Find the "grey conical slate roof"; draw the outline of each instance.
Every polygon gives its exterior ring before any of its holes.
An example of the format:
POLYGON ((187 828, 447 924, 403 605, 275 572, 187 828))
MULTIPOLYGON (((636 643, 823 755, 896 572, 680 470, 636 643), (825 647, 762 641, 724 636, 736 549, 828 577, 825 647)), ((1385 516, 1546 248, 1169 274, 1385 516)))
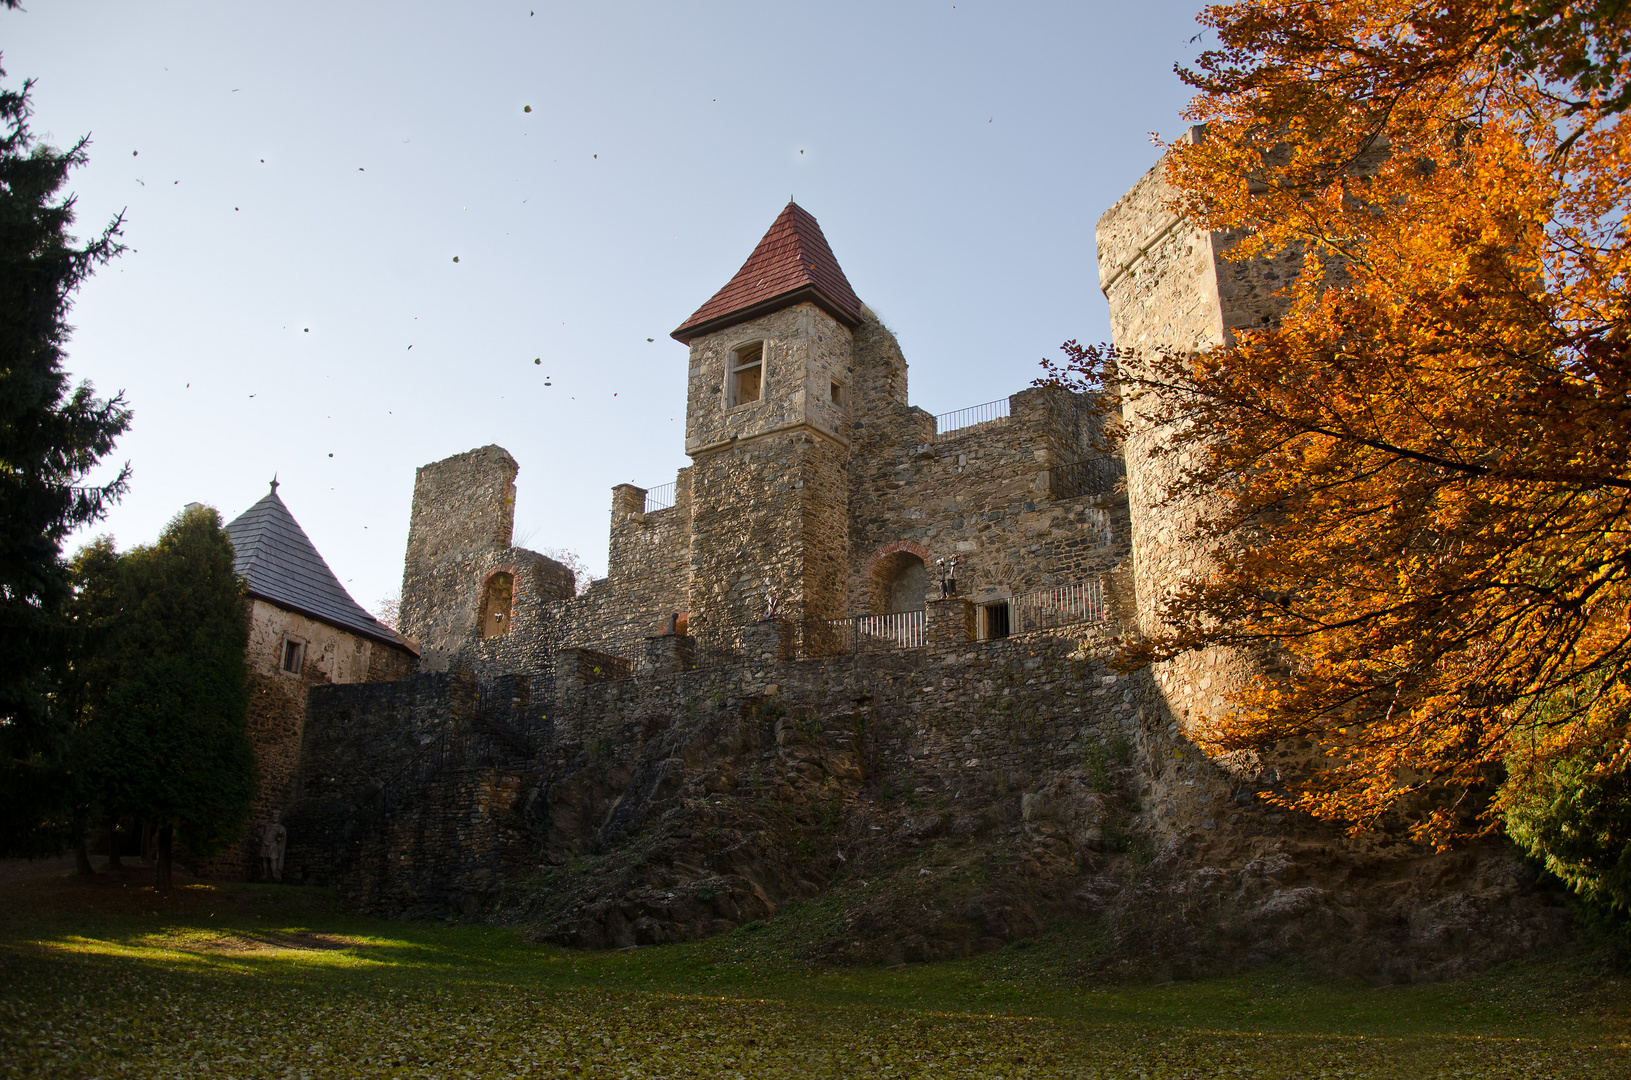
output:
POLYGON ((234 571, 246 579, 250 595, 369 638, 392 645, 409 647, 403 638, 362 609, 345 590, 278 495, 274 479, 271 492, 226 526, 235 551, 234 571))

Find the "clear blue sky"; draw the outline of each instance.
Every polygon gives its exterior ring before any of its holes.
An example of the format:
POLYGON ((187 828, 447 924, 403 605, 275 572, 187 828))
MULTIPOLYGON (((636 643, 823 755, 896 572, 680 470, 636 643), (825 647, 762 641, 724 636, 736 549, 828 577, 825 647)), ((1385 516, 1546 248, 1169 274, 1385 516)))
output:
POLYGON ((604 573, 611 485, 669 483, 681 464, 686 350, 666 335, 735 272, 791 194, 818 219, 858 294, 897 331, 909 362, 912 402, 938 414, 1021 390, 1065 338, 1108 338, 1092 239, 1095 219, 1155 161, 1149 133, 1177 134, 1187 93, 1171 69, 1196 53, 1193 3, 548 4, 31 2, 29 12, 0 12, 0 44, 10 87, 34 77, 35 133, 60 147, 89 133, 91 162, 72 177, 82 236, 123 208, 130 250, 77 295, 69 363, 74 376, 129 396, 136 420, 115 455, 134 466, 132 492, 101 527, 125 546, 150 541, 184 503, 201 500, 232 518, 261 496, 276 472, 286 502, 356 599, 369 608, 398 590, 415 466, 489 442, 504 446, 520 461, 517 542, 573 549, 604 573))

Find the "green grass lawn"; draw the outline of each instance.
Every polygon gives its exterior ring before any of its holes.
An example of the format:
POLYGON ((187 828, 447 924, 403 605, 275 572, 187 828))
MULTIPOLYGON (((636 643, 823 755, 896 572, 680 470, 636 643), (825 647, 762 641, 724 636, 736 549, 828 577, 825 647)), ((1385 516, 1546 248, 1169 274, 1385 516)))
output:
POLYGON ((799 959, 799 911, 709 942, 613 953, 580 953, 534 944, 505 929, 381 921, 348 915, 331 894, 312 889, 190 884, 163 898, 149 888, 150 872, 134 870, 84 881, 56 875, 0 888, 0 1076, 955 1077, 1409 1077, 1631 1077, 1631 994, 1626 983, 1578 948, 1450 984, 1377 988, 1276 970, 1223 979, 1153 985, 1094 985, 1079 978, 1076 958, 1092 946, 1079 929, 962 962, 880 969, 817 970, 799 959))

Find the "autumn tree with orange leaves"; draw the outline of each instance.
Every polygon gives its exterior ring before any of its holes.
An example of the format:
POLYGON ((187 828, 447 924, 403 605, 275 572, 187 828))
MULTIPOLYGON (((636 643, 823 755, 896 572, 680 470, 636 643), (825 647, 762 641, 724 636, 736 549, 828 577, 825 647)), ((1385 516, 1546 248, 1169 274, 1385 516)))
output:
MULTIPOLYGON (((1631 775, 1631 254, 1624 218, 1631 189, 1631 4, 1247 0, 1205 8, 1200 20, 1218 41, 1183 77, 1199 91, 1188 112, 1205 137, 1171 146, 1167 172, 1191 221, 1234 238, 1229 259, 1282 258, 1299 267, 1282 320, 1205 354, 1157 356, 1118 366, 1106 351, 1074 348, 1058 374, 1142 394, 1173 433, 1167 453, 1196 452, 1171 497, 1228 496, 1194 539, 1214 545, 1218 572, 1167 600, 1161 616, 1173 630, 1130 648, 1126 662, 1144 663, 1219 644, 1256 648, 1276 659, 1203 738, 1212 752, 1248 752, 1290 737, 1315 740, 1331 762, 1277 799, 1362 833, 1431 793, 1410 828, 1435 845, 1555 811, 1559 769, 1603 787, 1631 775)), ((1631 822, 1624 799, 1589 825, 1610 848, 1631 822)), ((1631 901, 1631 862, 1605 898, 1631 901)), ((1553 868, 1603 881, 1604 871, 1562 862, 1553 868)))

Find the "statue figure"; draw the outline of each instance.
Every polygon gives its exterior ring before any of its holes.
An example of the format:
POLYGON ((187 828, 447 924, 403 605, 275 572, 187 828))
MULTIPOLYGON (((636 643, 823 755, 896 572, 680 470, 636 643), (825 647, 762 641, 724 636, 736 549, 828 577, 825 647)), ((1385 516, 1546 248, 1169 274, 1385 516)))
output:
POLYGON ((281 882, 287 836, 287 830, 280 820, 280 811, 274 811, 271 821, 262 825, 260 832, 260 855, 263 879, 281 882))

